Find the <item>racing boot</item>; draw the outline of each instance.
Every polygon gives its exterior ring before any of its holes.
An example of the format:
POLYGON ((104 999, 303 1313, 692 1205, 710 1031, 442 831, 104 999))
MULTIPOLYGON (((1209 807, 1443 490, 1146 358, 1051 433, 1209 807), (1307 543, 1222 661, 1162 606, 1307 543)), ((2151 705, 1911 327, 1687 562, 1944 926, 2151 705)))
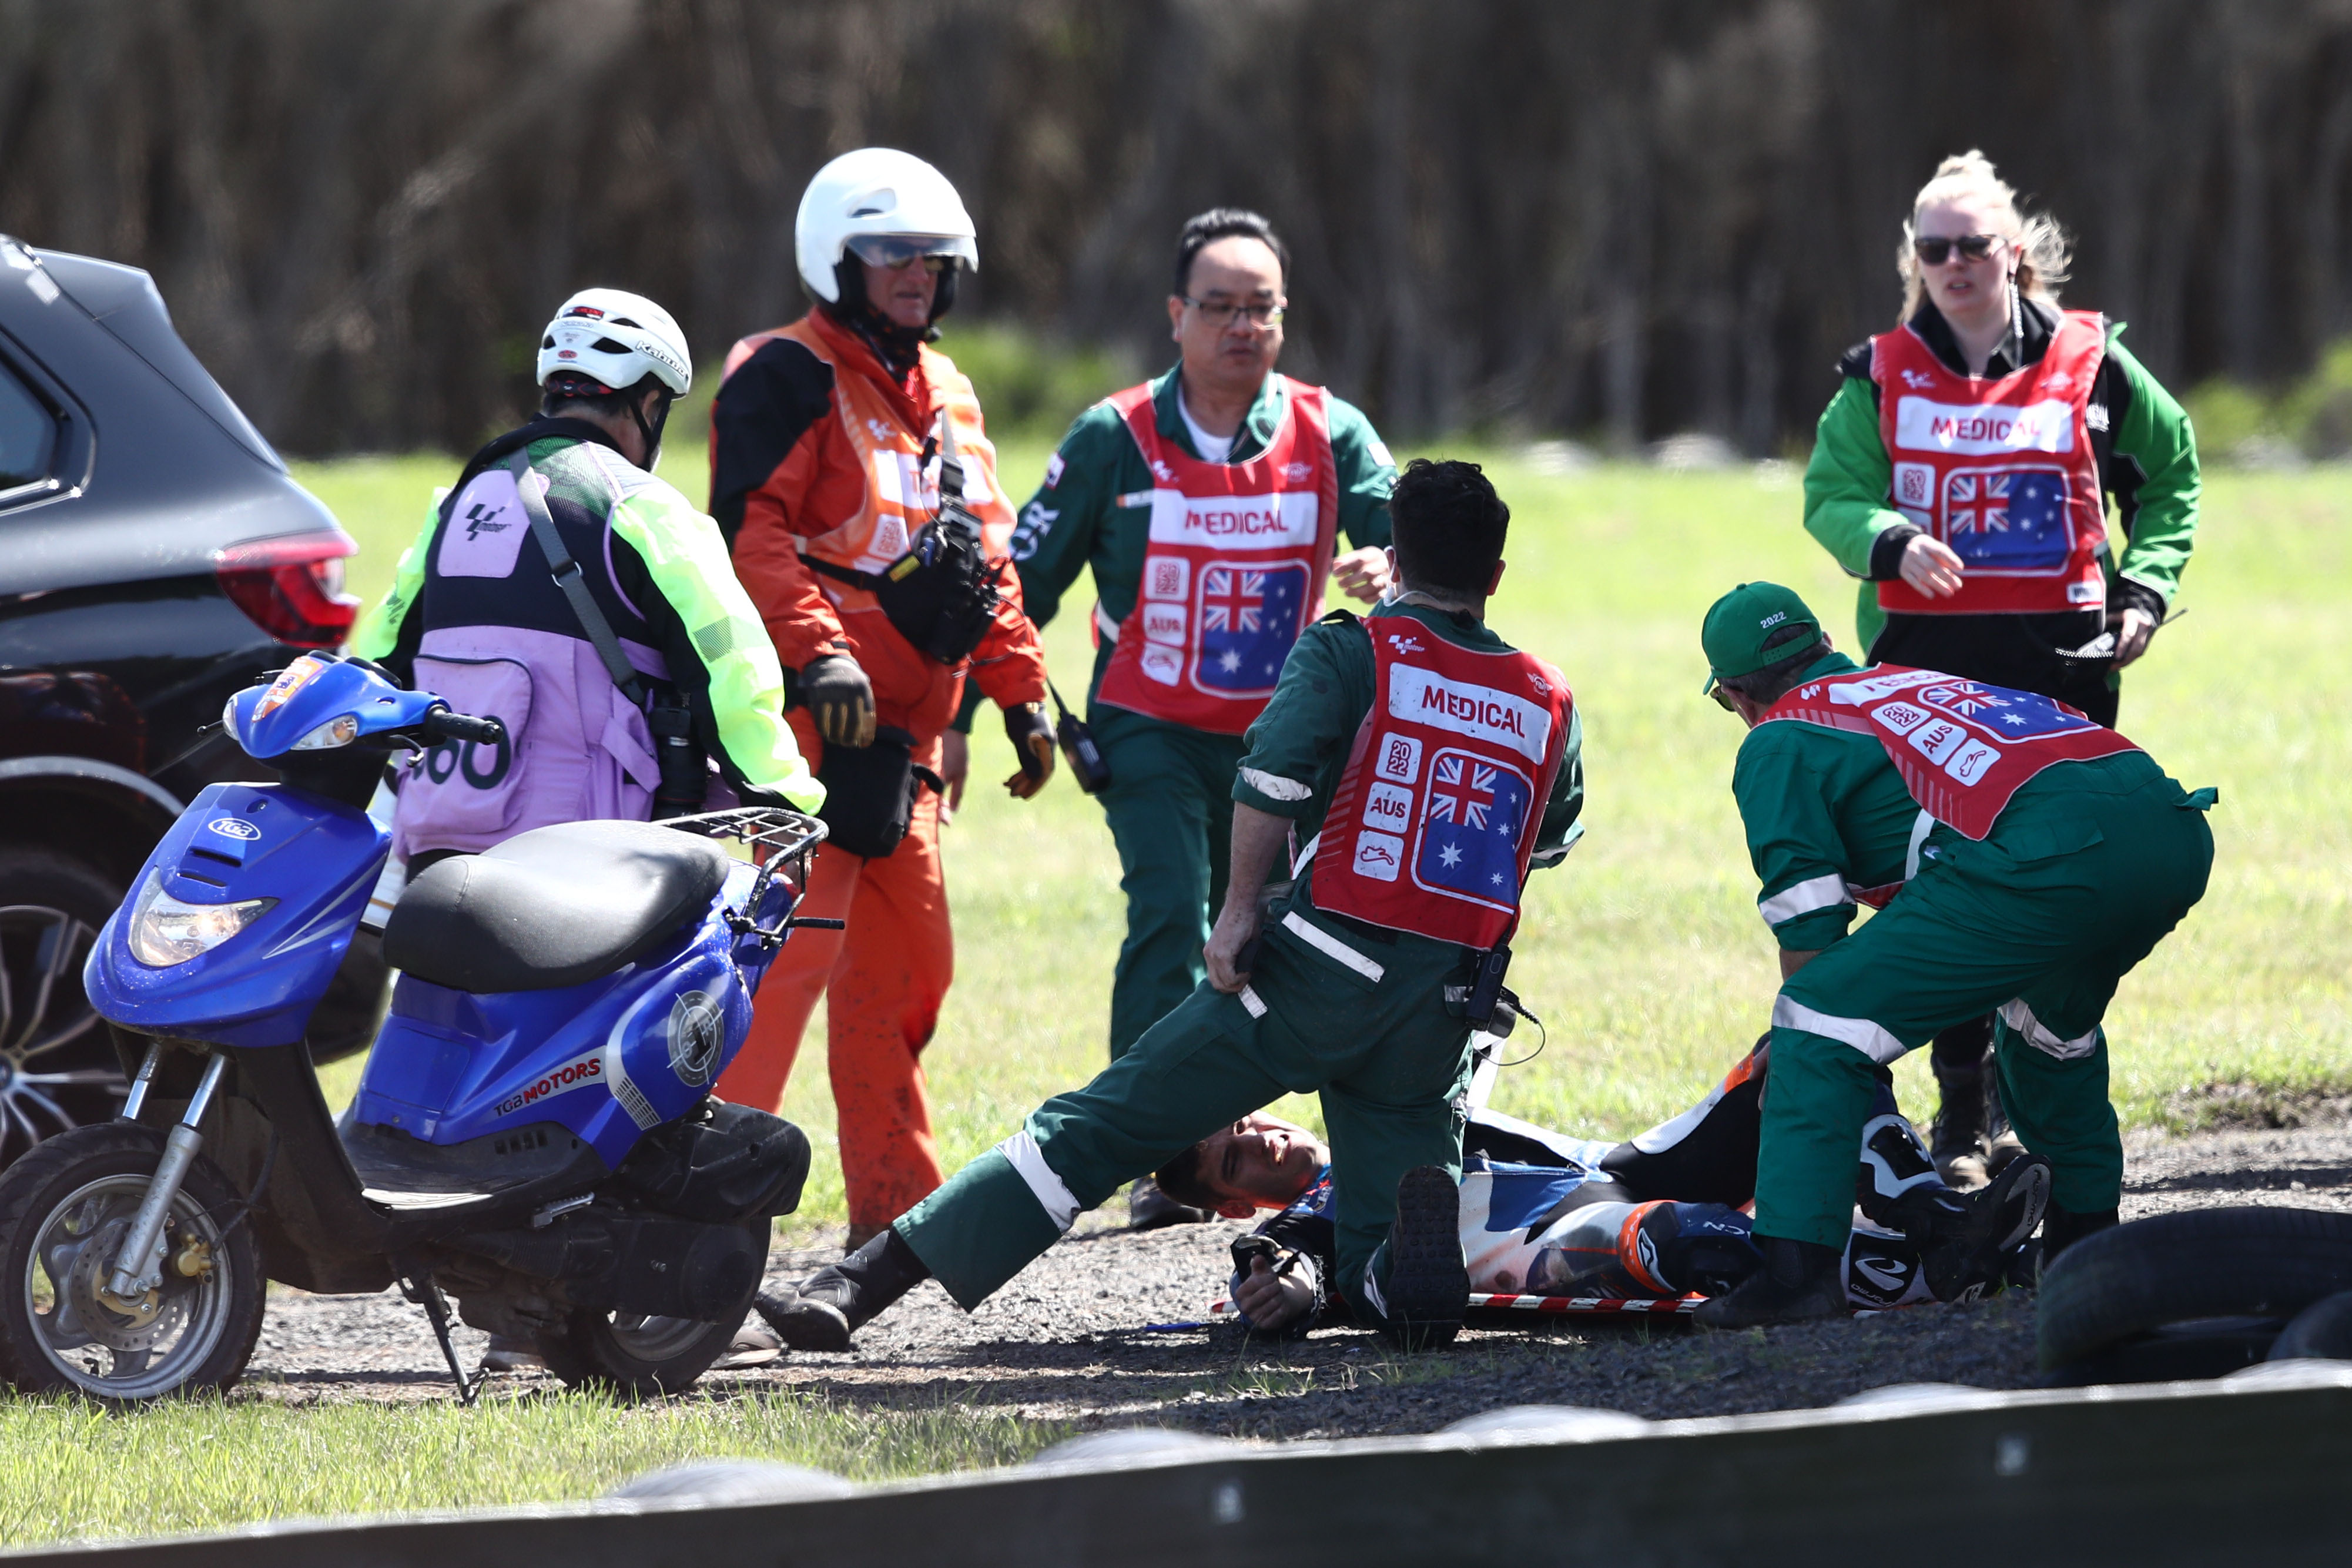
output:
POLYGON ((1136 1179, 1130 1185, 1129 1200, 1129 1221, 1127 1228, 1132 1231, 1148 1231, 1173 1226, 1205 1223, 1211 1216, 1208 1211, 1181 1203, 1164 1193, 1151 1176, 1136 1179))
POLYGON ((1764 1265, 1740 1283, 1730 1294, 1702 1302, 1694 1314, 1693 1321, 1702 1328, 1729 1330, 1848 1317, 1850 1312, 1844 1288, 1843 1255, 1838 1248, 1781 1237, 1759 1237, 1764 1265))
POLYGON ((1470 1286, 1461 1242, 1459 1185, 1442 1166, 1420 1166, 1408 1171, 1399 1183, 1394 1218, 1387 1245, 1390 1265, 1387 1289, 1379 1300, 1388 1337, 1402 1349, 1414 1351, 1440 1349, 1454 1341, 1467 1311, 1470 1286))
POLYGON ((784 1345, 795 1350, 835 1352, 847 1350, 853 1333, 929 1276, 929 1269, 893 1227, 887 1227, 857 1251, 824 1268, 783 1294, 761 1293, 754 1305, 784 1345))
POLYGON ((1939 1088, 1939 1107, 1931 1127, 1930 1152, 1936 1169, 1948 1185, 1965 1191, 1984 1187, 1991 1174, 1986 1160, 1987 1104, 1994 1078, 1991 1056, 1992 1018, 1989 1016, 1945 1030, 1935 1037, 1930 1051, 1931 1065, 1939 1088))
POLYGON ((2041 1264, 2044 1270, 2064 1248, 2099 1231, 2115 1226, 2120 1222, 2118 1210, 2112 1208, 2103 1211, 2078 1213, 2053 1204, 2048 1206, 2042 1237, 2041 1264))
POLYGON ((2042 1221, 2050 1192, 2051 1164, 2045 1157, 2027 1153, 2015 1160, 1986 1186, 1969 1193, 1924 1188, 1907 1194, 1895 1208, 1895 1221, 1919 1251, 1927 1286, 1938 1302, 1975 1300, 2000 1288, 2008 1255, 2023 1243, 2042 1221))

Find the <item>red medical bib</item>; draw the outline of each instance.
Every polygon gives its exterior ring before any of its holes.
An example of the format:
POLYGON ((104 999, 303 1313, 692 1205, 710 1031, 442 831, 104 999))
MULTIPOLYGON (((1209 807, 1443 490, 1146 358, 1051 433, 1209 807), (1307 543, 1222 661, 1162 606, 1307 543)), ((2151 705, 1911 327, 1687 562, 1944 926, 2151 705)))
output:
POLYGON ((1878 386, 1882 439, 1892 463, 1890 500, 1907 519, 1955 550, 1964 565, 1962 587, 1951 598, 1929 598, 1898 580, 1879 584, 1879 605, 1887 611, 1908 614, 2060 613, 2104 607, 2106 594, 2099 553, 2106 534, 2100 479, 2089 438, 2088 399, 2105 353, 2105 321, 2095 312, 2066 311, 2042 360, 2000 379, 1971 378, 1953 374, 1908 325, 1873 339, 1872 377, 1878 386))
POLYGON ((1364 622, 1376 655, 1376 691, 1322 828, 1312 876, 1315 908, 1441 941, 1486 950, 1507 939, 1516 921, 1520 892, 1563 752, 1573 698, 1559 670, 1524 651, 1482 652, 1448 643, 1409 616, 1373 616, 1364 622))
POLYGON ((2057 762, 2089 760, 2137 750, 2131 742, 2053 699, 1927 670, 1886 664, 1809 683, 1788 693, 1759 721, 1797 721, 1878 737, 1919 806, 1972 840, 1983 840, 2018 788, 2057 762))
POLYGON ((1242 463, 1214 464, 1195 459, 1159 435, 1149 384, 1117 394, 1109 402, 1122 414, 1154 477, 1147 548, 1137 605, 1118 630, 1117 644, 1097 694, 1099 700, 1191 728, 1224 734, 1244 733, 1272 695, 1288 652, 1306 625, 1317 617, 1333 555, 1339 488, 1323 390, 1285 377, 1286 416, 1265 452, 1242 463))

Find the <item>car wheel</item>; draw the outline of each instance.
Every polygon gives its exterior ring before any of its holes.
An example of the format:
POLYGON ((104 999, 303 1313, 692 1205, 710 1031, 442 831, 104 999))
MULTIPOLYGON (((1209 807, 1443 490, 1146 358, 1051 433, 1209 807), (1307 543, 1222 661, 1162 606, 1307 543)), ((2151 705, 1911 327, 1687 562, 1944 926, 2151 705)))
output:
POLYGON ((128 1089, 110 1037, 83 992, 82 973, 98 931, 123 900, 115 881, 78 859, 50 850, 0 845, 0 1166, 20 1158, 36 1144, 74 1127, 112 1121, 128 1089))

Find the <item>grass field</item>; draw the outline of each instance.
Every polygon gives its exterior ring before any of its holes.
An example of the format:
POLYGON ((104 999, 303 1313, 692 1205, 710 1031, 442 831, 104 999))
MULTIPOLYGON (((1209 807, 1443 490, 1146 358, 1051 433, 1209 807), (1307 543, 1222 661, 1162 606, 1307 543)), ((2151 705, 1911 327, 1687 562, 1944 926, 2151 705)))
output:
MULTIPOLYGON (((1502 1077, 1498 1108, 1579 1133, 1625 1133, 1696 1097, 1763 1027, 1776 979, 1727 784, 1738 729, 1700 695, 1696 626, 1707 602, 1736 581, 1762 575, 1795 584, 1847 629, 1853 591, 1801 531, 1794 476, 1780 468, 1684 475, 1616 467, 1551 478, 1496 456, 1493 471, 1517 514, 1510 575, 1493 614, 1503 634, 1555 659, 1573 681, 1586 723, 1590 836, 1563 868, 1536 879, 1512 982, 1550 1025, 1548 1048, 1502 1077)), ((2317 469, 2299 476, 2215 474, 2183 604, 2194 609, 2126 682, 2122 726, 2189 785, 2220 785, 2215 877, 2204 905, 2126 984, 2111 1017, 2117 1097, 2128 1123, 2189 1123, 2209 1113, 2210 1085, 2252 1083, 2276 1096, 2352 1081, 2352 928, 2343 875, 2352 853, 2352 475, 2317 469)), ((1057 1435, 948 1410, 877 1421, 798 1401, 690 1401, 635 1412, 560 1397, 487 1408, 189 1406, 114 1422, 66 1406, 0 1404, 0 1543, 184 1528, 285 1515, 580 1498, 650 1465, 711 1452, 760 1453, 870 1477, 1004 1461, 1057 1435)), ((1103 1057, 1108 970, 1121 927, 1116 858, 1097 809, 1063 780, 1029 805, 1009 802, 992 782, 1013 771, 1002 733, 982 723, 971 798, 947 837, 961 972, 927 1061, 950 1168, 995 1142, 1044 1095, 1085 1079, 1103 1057)), ((299 470, 362 542, 352 581, 372 598, 381 593, 447 459, 352 459, 299 470)), ((785 1108, 820 1150, 799 1227, 837 1226, 842 1205, 821 1043, 811 1041, 785 1108)), ((1046 636, 1065 690, 1081 683, 1088 659, 1082 616, 1072 614, 1046 636)), ((702 493, 703 453, 682 447, 664 466, 691 496, 702 493)), ((1006 453, 1007 482, 1024 491, 1046 454, 1034 445, 1006 453)), ((1898 1069, 1910 1104, 1929 1106, 1924 1063, 1898 1069)))

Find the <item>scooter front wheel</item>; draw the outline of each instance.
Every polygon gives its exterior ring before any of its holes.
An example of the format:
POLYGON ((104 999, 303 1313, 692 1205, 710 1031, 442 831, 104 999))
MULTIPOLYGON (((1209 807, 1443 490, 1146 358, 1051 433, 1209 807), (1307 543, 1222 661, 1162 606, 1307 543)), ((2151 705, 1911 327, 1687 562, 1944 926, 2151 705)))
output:
MULTIPOLYGON (((539 1336, 538 1345, 549 1369, 568 1386, 599 1390, 628 1398, 647 1398, 679 1394, 690 1387, 728 1349, 756 1297, 762 1270, 754 1268, 740 1301, 715 1321, 583 1310, 572 1313, 561 1329, 539 1336)), ((761 1216, 747 1222, 762 1260, 772 1231, 772 1221, 761 1216)))
POLYGON ((114 1260, 162 1156, 161 1141, 151 1129, 115 1123, 80 1127, 42 1143, 0 1175, 0 1371, 23 1394, 73 1393, 122 1406, 190 1392, 226 1390, 240 1377, 257 1340, 267 1301, 258 1249, 250 1224, 236 1223, 240 1199, 218 1168, 200 1154, 192 1164, 167 1219, 163 1282, 139 1301, 125 1304, 104 1292, 114 1260))

